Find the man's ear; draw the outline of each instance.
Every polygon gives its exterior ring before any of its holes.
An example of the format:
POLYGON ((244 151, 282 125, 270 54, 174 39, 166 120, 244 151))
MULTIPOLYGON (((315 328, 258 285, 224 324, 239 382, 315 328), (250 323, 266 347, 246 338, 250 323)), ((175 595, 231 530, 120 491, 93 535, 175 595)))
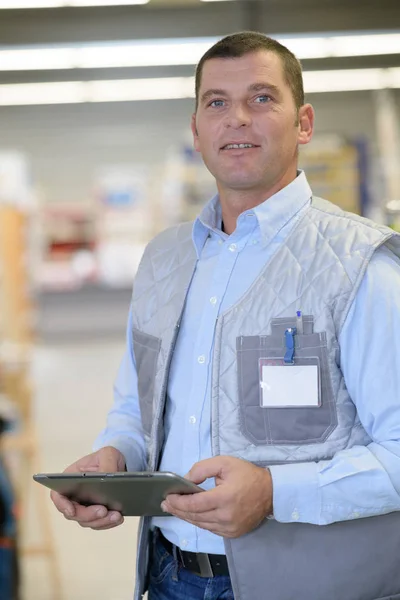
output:
POLYGON ((313 108, 311 104, 305 104, 299 109, 298 122, 299 133, 298 134, 298 144, 306 144, 310 142, 313 134, 314 128, 315 113, 313 108))
POLYGON ((192 116, 191 123, 191 128, 192 130, 194 147, 197 152, 200 152, 199 137, 196 122, 196 114, 195 112, 192 116))

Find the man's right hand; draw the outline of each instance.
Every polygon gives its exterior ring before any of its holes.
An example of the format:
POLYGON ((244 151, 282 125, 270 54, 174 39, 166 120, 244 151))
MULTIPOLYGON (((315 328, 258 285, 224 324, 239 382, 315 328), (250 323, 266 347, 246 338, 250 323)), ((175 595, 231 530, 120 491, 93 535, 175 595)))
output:
MULTIPOLYGON (((108 511, 105 506, 94 505, 87 507, 70 500, 56 492, 52 491, 51 498, 57 509, 69 520, 76 521, 80 526, 97 530, 104 530, 112 528, 122 524, 124 520, 121 514, 115 511, 108 511)), ((125 459, 121 452, 114 448, 109 446, 101 449, 80 459, 65 469, 64 473, 97 472, 103 473, 114 472, 120 472, 125 470, 125 459)))

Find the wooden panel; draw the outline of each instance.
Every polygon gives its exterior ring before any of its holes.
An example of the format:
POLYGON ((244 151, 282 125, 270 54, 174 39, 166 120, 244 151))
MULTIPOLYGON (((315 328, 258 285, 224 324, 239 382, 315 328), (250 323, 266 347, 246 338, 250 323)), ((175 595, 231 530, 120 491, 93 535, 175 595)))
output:
POLYGON ((0 336, 4 339, 14 343, 25 344, 32 338, 29 325, 30 317, 31 303, 28 293, 28 275, 26 270, 25 247, 27 216, 10 205, 0 205, 0 269, 1 273, 0 286, 1 327, 0 336))

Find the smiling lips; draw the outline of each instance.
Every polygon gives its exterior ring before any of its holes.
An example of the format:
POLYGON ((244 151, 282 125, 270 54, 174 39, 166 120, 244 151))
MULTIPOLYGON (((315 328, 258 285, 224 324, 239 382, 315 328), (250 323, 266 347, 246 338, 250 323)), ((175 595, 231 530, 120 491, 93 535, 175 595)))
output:
POLYGON ((241 150, 258 148, 259 146, 256 145, 249 142, 243 142, 241 143, 229 143, 220 148, 222 149, 220 150, 241 150))

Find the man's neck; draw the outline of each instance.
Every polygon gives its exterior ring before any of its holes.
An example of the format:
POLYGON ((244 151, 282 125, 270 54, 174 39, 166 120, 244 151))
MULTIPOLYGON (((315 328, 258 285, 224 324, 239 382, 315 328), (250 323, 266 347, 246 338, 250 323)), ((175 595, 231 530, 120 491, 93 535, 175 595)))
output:
POLYGON ((250 210, 260 205, 292 182, 297 177, 297 170, 294 177, 282 179, 273 186, 266 190, 231 190, 219 188, 219 199, 222 211, 222 230, 230 236, 235 230, 238 217, 245 211, 250 210))

